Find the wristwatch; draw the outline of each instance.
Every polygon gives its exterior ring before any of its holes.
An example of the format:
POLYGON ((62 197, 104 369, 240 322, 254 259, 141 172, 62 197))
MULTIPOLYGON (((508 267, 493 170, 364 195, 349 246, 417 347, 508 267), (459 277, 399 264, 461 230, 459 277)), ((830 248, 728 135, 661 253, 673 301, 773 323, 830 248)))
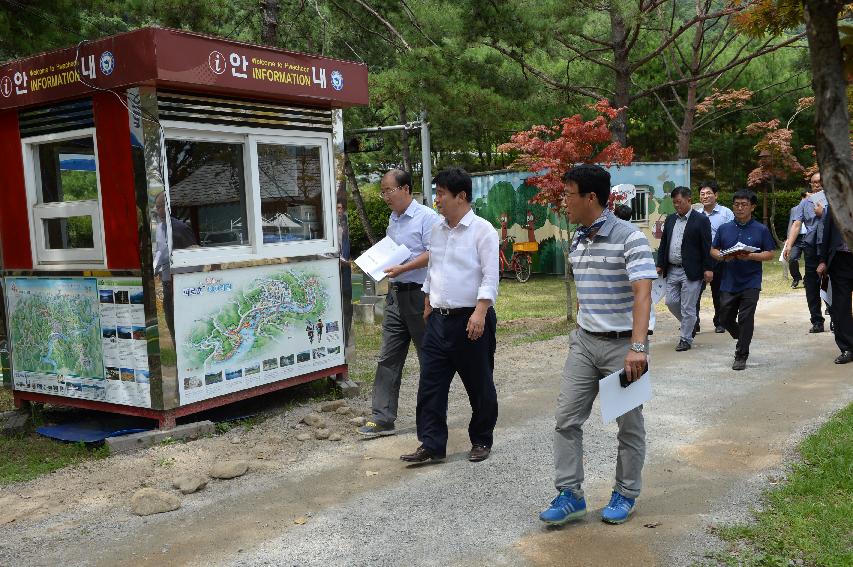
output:
POLYGON ((630 350, 640 353, 645 353, 646 351, 646 347, 644 343, 632 343, 630 347, 630 350))

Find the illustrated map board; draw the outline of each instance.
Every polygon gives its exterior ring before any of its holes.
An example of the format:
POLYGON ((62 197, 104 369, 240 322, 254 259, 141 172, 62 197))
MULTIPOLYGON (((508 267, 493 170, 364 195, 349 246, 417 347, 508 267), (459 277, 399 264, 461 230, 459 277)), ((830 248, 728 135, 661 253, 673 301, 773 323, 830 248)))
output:
POLYGON ((174 274, 174 300, 180 404, 187 404, 345 364, 338 263, 336 258, 287 264, 188 274, 174 274))
POLYGON ((136 278, 97 279, 93 278, 43 278, 13 277, 5 279, 5 285, 14 389, 140 407, 151 407, 141 279, 136 278))

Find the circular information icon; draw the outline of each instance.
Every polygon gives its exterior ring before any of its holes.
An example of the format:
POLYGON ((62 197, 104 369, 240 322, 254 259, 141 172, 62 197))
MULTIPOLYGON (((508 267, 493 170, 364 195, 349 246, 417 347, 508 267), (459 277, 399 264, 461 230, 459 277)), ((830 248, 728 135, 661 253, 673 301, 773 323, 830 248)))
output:
POLYGON ((225 57, 221 52, 217 51, 212 51, 209 56, 209 66, 212 72, 218 75, 223 74, 227 69, 227 61, 225 57))

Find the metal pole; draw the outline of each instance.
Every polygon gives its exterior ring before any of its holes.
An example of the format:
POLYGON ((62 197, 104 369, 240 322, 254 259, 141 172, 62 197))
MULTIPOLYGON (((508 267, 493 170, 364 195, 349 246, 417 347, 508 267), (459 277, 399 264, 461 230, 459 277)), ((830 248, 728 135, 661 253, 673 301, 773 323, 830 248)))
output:
POLYGON ((421 137, 422 171, 422 176, 424 204, 428 206, 433 206, 432 183, 432 170, 431 157, 430 134, 426 111, 421 111, 420 115, 421 137))

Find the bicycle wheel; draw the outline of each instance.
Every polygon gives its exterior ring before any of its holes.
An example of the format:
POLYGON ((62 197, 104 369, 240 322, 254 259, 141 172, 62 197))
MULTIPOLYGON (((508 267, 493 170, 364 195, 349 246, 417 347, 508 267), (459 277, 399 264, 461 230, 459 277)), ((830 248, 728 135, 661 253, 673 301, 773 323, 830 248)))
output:
POLYGON ((528 281, 531 275, 531 271, 530 258, 525 254, 519 254, 514 257, 513 265, 515 270, 516 278, 520 283, 524 283, 528 281))

